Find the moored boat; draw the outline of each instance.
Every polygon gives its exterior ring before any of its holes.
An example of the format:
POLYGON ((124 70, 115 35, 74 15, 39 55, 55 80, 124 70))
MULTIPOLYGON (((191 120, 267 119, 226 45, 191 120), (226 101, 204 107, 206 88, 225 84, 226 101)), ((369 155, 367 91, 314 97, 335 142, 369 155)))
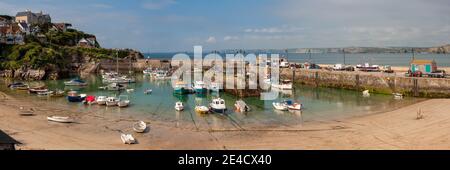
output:
POLYGON ((152 93, 152 89, 146 89, 145 91, 144 89, 144 94, 148 94, 152 93))
POLYGON ((9 83, 8 88, 15 90, 28 90, 29 86, 28 85, 21 82, 16 82, 11 84, 10 85, 9 83))
POLYGON ((294 102, 291 100, 286 100, 285 103, 287 105, 289 110, 301 110, 302 108, 303 107, 301 103, 294 102))
POLYGON ((19 110, 20 110, 19 115, 22 116, 30 116, 34 115, 34 110, 33 108, 25 109, 24 107, 20 107, 19 110))
POLYGON ((395 99, 403 99, 403 94, 399 93, 393 93, 395 99))
POLYGON ((98 105, 106 105, 107 97, 105 96, 97 96, 96 101, 98 105))
POLYGON ((83 102, 85 104, 91 105, 96 103, 96 97, 94 96, 87 96, 83 102))
POLYGON ((134 144, 136 141, 134 137, 130 134, 121 134, 121 139, 124 144, 134 144))
POLYGON ((366 90, 362 92, 364 98, 365 97, 370 97, 370 93, 369 90, 366 90))
POLYGON ((195 109, 196 113, 202 114, 206 114, 209 113, 209 108, 205 106, 196 106, 195 109))
POLYGON ((120 95, 118 99, 117 105, 120 107, 128 107, 130 103, 130 101, 127 95, 120 95))
POLYGON ((119 100, 117 97, 107 97, 106 100, 106 106, 117 106, 117 104, 119 100))
POLYGON ((141 133, 145 132, 146 128, 147 128, 147 124, 143 121, 139 121, 133 124, 133 130, 136 132, 141 133))
POLYGON ((225 104, 225 100, 220 98, 215 98, 215 100, 214 98, 210 104, 210 108, 212 112, 219 113, 225 113, 225 112, 227 109, 225 104))
POLYGON ((57 122, 62 123, 71 123, 75 121, 71 118, 66 116, 48 116, 47 119, 49 121, 57 122))
POLYGON ((62 90, 54 90, 56 91, 52 91, 54 92, 50 94, 50 97, 63 97, 65 92, 62 90))
POLYGON ((287 111, 288 109, 288 105, 284 102, 274 102, 272 103, 274 108, 276 109, 274 110, 287 111))
POLYGON ((180 82, 176 82, 174 89, 174 93, 177 94, 182 94, 182 95, 187 93, 188 92, 187 90, 186 83, 182 81, 178 81, 180 82))
POLYGON ((180 111, 184 110, 184 107, 182 102, 179 101, 175 103, 175 110, 180 111))
POLYGON ((70 91, 69 93, 68 91, 68 95, 67 98, 69 102, 81 102, 85 99, 86 95, 87 94, 83 94, 77 95, 79 94, 75 91, 70 91))
POLYGON ((79 79, 72 79, 72 80, 64 82, 65 85, 68 86, 85 86, 88 84, 84 81, 79 79))
POLYGON ((274 83, 271 85, 274 89, 275 88, 283 90, 291 90, 293 89, 293 85, 291 81, 289 80, 283 80, 279 83, 274 83))
POLYGON ((250 107, 242 100, 237 100, 235 104, 236 110, 238 112, 248 112, 250 111, 250 107))
POLYGON ((195 81, 194 86, 195 93, 200 94, 206 93, 207 91, 207 89, 205 83, 202 81, 195 81))

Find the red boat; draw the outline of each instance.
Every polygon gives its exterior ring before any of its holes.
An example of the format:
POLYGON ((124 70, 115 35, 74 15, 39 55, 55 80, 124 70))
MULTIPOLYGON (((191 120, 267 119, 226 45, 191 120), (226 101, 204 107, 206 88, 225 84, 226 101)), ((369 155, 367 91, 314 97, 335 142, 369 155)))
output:
POLYGON ((84 101, 85 104, 89 104, 90 105, 96 103, 96 97, 94 96, 87 96, 84 101))

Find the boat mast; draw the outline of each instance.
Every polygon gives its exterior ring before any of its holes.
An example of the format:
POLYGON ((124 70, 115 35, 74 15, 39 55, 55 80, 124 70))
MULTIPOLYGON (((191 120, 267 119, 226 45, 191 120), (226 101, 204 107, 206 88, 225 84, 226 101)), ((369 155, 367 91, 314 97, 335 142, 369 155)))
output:
POLYGON ((345 52, 345 48, 343 48, 342 52, 343 50, 343 55, 344 63, 342 64, 346 65, 346 59, 345 52))
POLYGON ((116 53, 116 72, 119 73, 118 64, 118 56, 119 52, 117 50, 116 53))

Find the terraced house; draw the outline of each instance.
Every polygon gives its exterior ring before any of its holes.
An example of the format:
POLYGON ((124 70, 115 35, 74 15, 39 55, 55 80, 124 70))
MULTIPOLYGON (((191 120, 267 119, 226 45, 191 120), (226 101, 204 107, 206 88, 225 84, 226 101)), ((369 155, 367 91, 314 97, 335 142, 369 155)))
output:
POLYGON ((40 25, 48 23, 51 23, 51 18, 49 14, 43 14, 43 12, 42 11, 38 13, 34 13, 28 10, 27 10, 23 12, 19 12, 16 14, 15 21, 18 23, 26 23, 30 25, 40 25))

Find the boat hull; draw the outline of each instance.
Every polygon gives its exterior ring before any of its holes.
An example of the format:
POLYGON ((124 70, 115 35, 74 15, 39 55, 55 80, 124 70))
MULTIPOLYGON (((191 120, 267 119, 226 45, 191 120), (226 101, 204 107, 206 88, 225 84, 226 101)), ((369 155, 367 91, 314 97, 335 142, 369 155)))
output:
POLYGON ((82 102, 85 98, 86 97, 76 96, 67 96, 68 101, 71 102, 82 102))
POLYGON ((200 94, 208 93, 206 92, 209 91, 205 88, 196 88, 195 91, 195 93, 200 94))
POLYGON ((174 93, 177 94, 187 94, 187 90, 184 88, 176 88, 175 90, 174 88, 174 93))
POLYGON ((227 110, 228 109, 216 108, 212 108, 211 106, 210 111, 214 113, 218 113, 222 114, 226 112, 227 110))

